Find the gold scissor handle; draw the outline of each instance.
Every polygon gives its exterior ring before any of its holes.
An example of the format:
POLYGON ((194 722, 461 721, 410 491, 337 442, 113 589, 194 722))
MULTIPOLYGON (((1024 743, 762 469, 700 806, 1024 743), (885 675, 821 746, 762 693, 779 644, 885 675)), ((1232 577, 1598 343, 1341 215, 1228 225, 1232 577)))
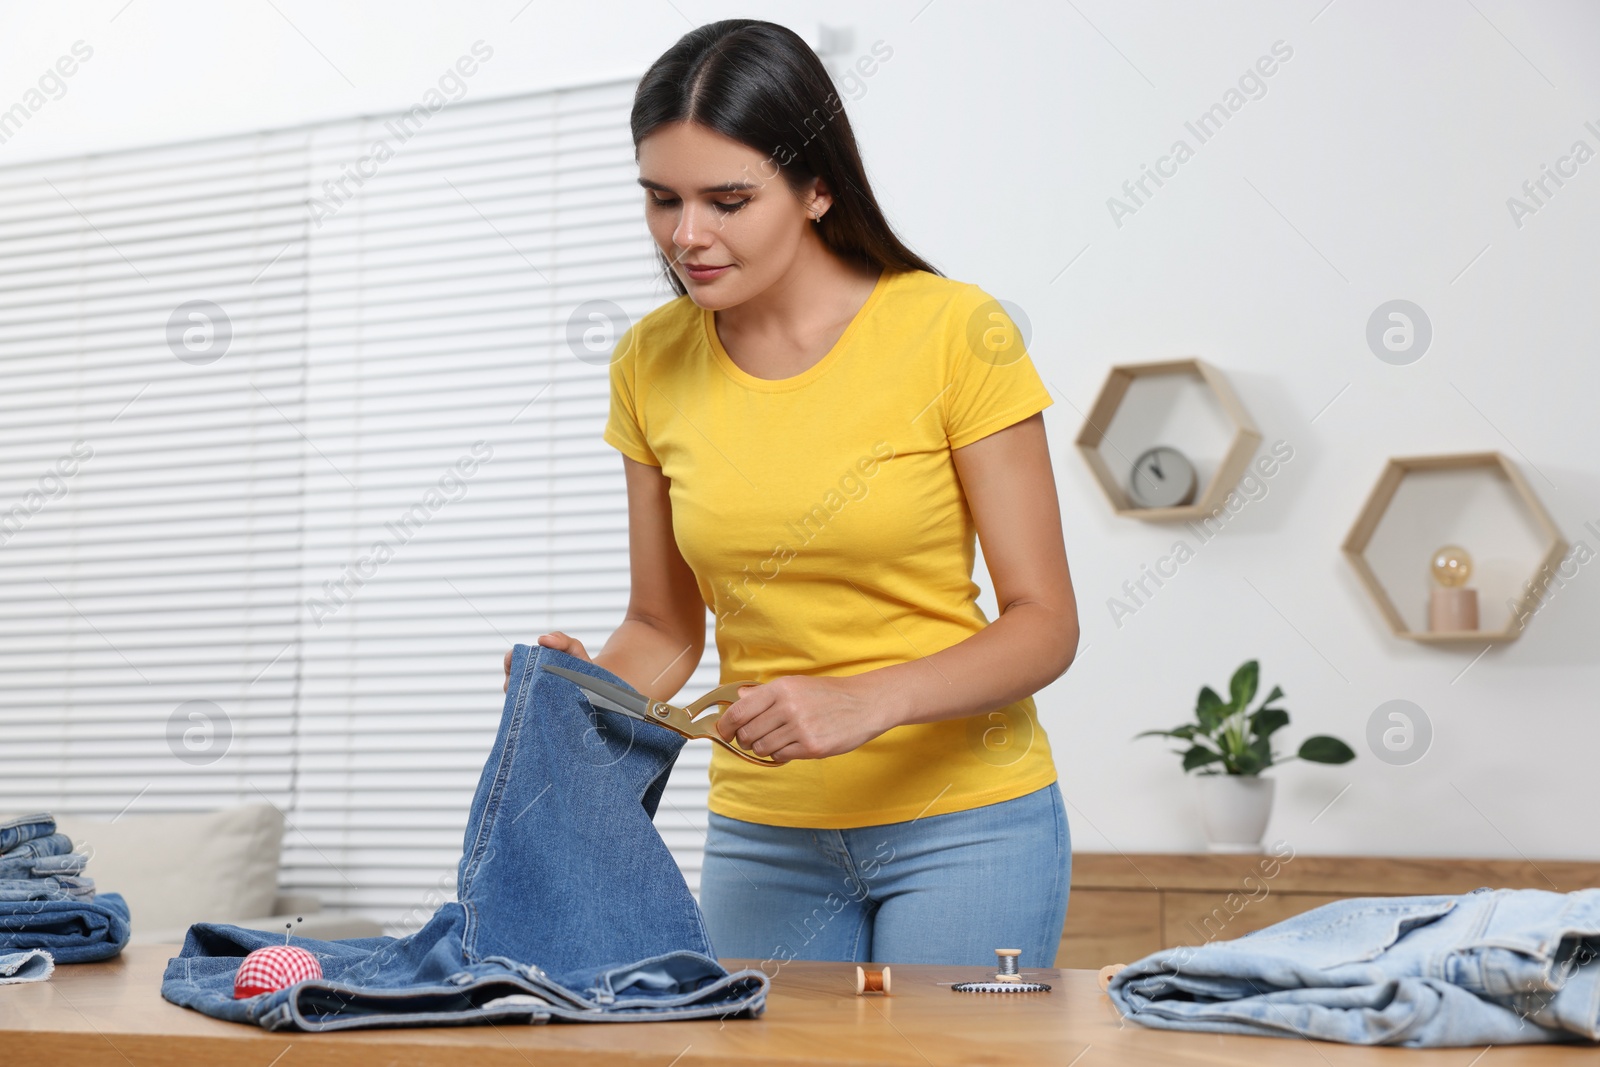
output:
POLYGON ((688 738, 706 738, 728 749, 745 760, 766 767, 780 766, 782 762, 753 753, 733 741, 724 740, 715 728, 726 706, 738 700, 740 688, 760 684, 752 680, 729 682, 713 689, 686 706, 680 707, 663 702, 652 702, 650 709, 651 716, 688 738), (722 706, 717 712, 702 716, 706 709, 718 705, 722 706))

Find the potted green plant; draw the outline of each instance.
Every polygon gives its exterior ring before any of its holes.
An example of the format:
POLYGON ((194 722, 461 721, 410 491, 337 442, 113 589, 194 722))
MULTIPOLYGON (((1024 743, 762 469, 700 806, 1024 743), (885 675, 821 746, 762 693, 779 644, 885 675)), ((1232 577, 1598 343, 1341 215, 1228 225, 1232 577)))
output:
POLYGON ((1345 742, 1328 735, 1315 735, 1303 741, 1294 755, 1279 759, 1272 747, 1271 736, 1289 723, 1289 713, 1273 703, 1284 695, 1277 685, 1254 712, 1247 709, 1258 691, 1259 661, 1251 660, 1238 667, 1229 684, 1230 699, 1225 701, 1207 685, 1200 689, 1193 721, 1169 730, 1147 730, 1135 737, 1160 736, 1185 742, 1187 747, 1176 750, 1182 757, 1185 772, 1196 772, 1200 785, 1202 818, 1211 852, 1258 852, 1271 810, 1274 780, 1260 776, 1267 768, 1296 758, 1326 764, 1340 764, 1353 760, 1355 753, 1345 742))

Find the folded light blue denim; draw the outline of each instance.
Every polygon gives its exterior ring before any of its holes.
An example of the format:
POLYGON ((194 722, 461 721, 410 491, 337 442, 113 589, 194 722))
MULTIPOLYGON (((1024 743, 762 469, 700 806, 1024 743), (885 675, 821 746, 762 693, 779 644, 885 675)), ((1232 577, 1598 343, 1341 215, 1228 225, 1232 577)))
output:
POLYGON ((8 820, 0 820, 0 855, 4 855, 17 846, 36 838, 47 836, 55 832, 56 826, 53 816, 45 811, 18 816, 8 820))
POLYGON ((48 980, 56 965, 50 953, 43 949, 30 949, 28 950, 0 952, 0 984, 13 984, 48 980))
POLYGON ((1123 1015, 1149 1027, 1312 1038, 1356 1044, 1431 1047, 1600 1040, 1600 888, 1561 892, 1482 888, 1461 895, 1361 898, 1333 902, 1233 940, 1162 950, 1131 964, 1113 977, 1107 992, 1123 1015))
POLYGON ((64 875, 47 875, 23 878, 0 878, 0 903, 37 900, 72 900, 85 901, 92 900, 96 894, 93 879, 86 876, 64 875))
POLYGON ((57 832, 52 832, 45 835, 30 839, 0 854, 0 861, 8 861, 70 854, 73 846, 67 835, 57 832))
POLYGON ((162 997, 212 1016, 277 1030, 327 1030, 499 1022, 595 1021, 605 1022, 760 1016, 770 979, 756 968, 730 974, 717 962, 701 912, 652 820, 684 738, 671 731, 590 705, 574 682, 537 668, 551 663, 619 684, 627 684, 601 667, 554 649, 515 645, 502 718, 470 807, 457 880, 457 900, 442 904, 422 928, 408 936, 291 941, 318 956, 324 976, 253 997, 233 999, 231 983, 243 956, 258 946, 284 943, 284 935, 226 924, 195 923, 163 974, 162 997))
POLYGON ((0 857, 0 880, 82 874, 88 858, 84 853, 68 853, 59 855, 0 857))
POLYGON ((0 902, 0 953, 37 948, 48 949, 56 963, 88 962, 116 956, 127 943, 130 935, 129 910, 121 895, 114 892, 97 893, 93 900, 45 900, 0 902))

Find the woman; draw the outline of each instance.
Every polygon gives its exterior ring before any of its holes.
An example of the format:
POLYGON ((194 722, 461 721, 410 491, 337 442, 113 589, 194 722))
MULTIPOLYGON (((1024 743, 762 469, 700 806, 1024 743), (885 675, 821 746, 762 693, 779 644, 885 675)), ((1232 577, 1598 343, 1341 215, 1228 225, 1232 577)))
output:
MULTIPOLYGON (((1021 967, 1053 967, 1066 909, 1071 844, 1053 761, 1030 696, 1069 667, 1080 635, 1041 411, 1052 402, 1004 311, 977 286, 946 279, 898 241, 873 198, 851 130, 820 60, 794 32, 768 22, 734 18, 690 31, 651 67, 638 88, 631 120, 648 225, 677 298, 647 315, 620 338, 611 368, 611 411, 603 438, 623 453, 630 513, 631 593, 626 617, 593 660, 655 699, 668 699, 683 687, 703 654, 706 606, 713 610, 722 681, 754 679, 718 723, 722 735, 782 764, 763 768, 713 746, 701 902, 713 943, 723 957, 994 965, 994 948, 1021 948, 1021 967), (974 535, 979 535, 1002 612, 991 624, 975 602, 974 535)), ((581 643, 558 630, 538 643, 589 659, 581 643)))

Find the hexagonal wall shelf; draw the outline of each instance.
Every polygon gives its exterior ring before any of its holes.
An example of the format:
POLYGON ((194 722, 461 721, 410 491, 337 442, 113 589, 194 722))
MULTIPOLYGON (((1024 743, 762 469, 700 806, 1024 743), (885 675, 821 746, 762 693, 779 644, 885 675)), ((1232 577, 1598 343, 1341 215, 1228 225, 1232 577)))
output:
POLYGON ((1221 371, 1199 358, 1113 366, 1075 442, 1115 514, 1150 521, 1175 521, 1203 518, 1217 511, 1242 475, 1262 437, 1221 371), (1202 486, 1191 504, 1165 507, 1143 507, 1135 504, 1124 487, 1138 454, 1148 447, 1165 444, 1189 449, 1191 437, 1210 436, 1221 453, 1208 480, 1204 475, 1205 457, 1190 454, 1202 486), (1108 460, 1105 446, 1115 454, 1108 460), (1166 439, 1176 433, 1181 440, 1166 439))
POLYGON ((1498 451, 1390 459, 1343 543, 1342 550, 1395 636, 1434 645, 1506 642, 1517 639, 1568 545, 1518 470, 1498 451), (1432 553, 1446 543, 1464 546, 1475 560, 1470 586, 1479 590, 1479 630, 1429 631, 1427 605, 1432 553))

